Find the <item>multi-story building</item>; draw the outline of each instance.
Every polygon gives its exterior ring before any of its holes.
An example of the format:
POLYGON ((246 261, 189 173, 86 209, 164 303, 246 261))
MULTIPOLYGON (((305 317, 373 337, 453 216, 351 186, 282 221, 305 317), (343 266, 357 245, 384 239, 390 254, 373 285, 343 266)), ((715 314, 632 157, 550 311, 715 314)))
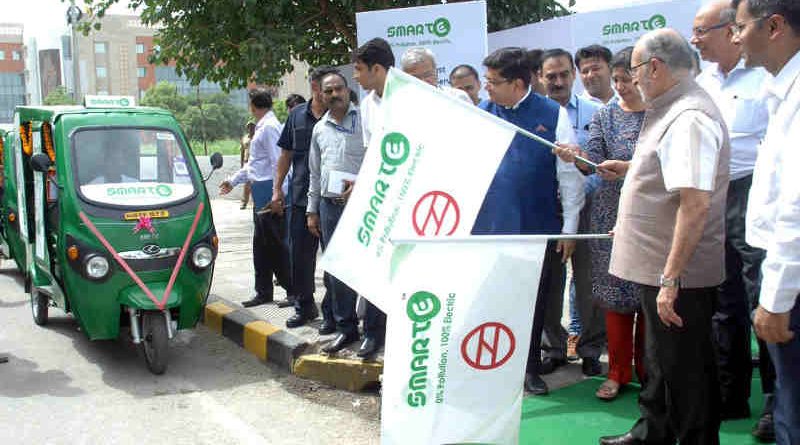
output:
MULTIPOLYGON (((198 86, 190 86, 190 82, 176 73, 174 67, 151 64, 148 59, 154 48, 154 36, 158 30, 142 24, 138 17, 133 15, 107 15, 101 20, 102 28, 85 36, 79 33, 77 38, 63 39, 65 66, 65 71, 72 70, 72 75, 66 76, 69 91, 75 72, 70 55, 77 54, 78 66, 77 72, 79 92, 76 97, 80 102, 85 94, 134 96, 140 100, 144 95, 145 91, 160 81, 167 81, 176 85, 181 94, 194 94, 198 92, 198 86), (74 42, 75 48, 68 49, 66 45, 74 42)), ((199 86, 199 91, 202 95, 223 92, 218 84, 203 81, 199 86)), ((247 103, 246 90, 231 92, 231 102, 245 107, 247 103)))
POLYGON ((53 90, 62 85, 60 53, 59 49, 46 49, 38 51, 38 71, 41 88, 40 93, 43 101, 53 90))
MULTIPOLYGON (((78 85, 80 90, 76 97, 79 102, 87 94, 129 95, 142 99, 145 91, 160 81, 166 81, 176 85, 180 94, 211 94, 223 92, 222 88, 216 83, 203 81, 198 85, 193 85, 185 78, 177 74, 173 65, 153 65, 147 60, 154 47, 154 37, 158 30, 142 24, 137 15, 105 15, 101 21, 102 26, 100 30, 91 32, 87 37, 80 33, 72 38, 66 36, 62 40, 63 67, 65 83, 68 91, 74 91, 73 78, 76 72, 72 64, 73 53, 77 55, 78 65, 78 85)), ((296 63, 294 72, 287 75, 281 82, 283 86, 276 89, 279 98, 291 93, 299 93, 307 97, 309 93, 305 64, 296 63)), ((246 107, 248 102, 247 91, 241 88, 228 93, 233 104, 246 107)))
POLYGON ((15 106, 26 104, 25 71, 25 46, 23 42, 23 24, 0 23, 0 123, 13 123, 13 114, 15 106))

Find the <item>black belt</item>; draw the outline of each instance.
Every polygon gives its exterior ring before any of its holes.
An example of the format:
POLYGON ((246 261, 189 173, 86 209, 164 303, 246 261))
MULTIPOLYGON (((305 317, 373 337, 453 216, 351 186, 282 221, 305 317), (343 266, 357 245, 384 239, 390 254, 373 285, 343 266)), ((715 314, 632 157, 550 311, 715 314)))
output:
POLYGON ((343 206, 347 203, 345 198, 337 197, 323 197, 322 199, 326 201, 331 204, 339 206, 343 206))

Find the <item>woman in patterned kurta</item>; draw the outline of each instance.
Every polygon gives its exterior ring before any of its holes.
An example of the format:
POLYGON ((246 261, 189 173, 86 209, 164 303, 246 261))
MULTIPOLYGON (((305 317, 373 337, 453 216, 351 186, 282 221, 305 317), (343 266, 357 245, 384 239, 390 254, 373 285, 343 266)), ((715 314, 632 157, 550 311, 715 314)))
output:
MULTIPOLYGON (((616 397, 620 387, 630 382, 632 378, 631 361, 635 361, 637 375, 641 383, 644 378, 643 354, 644 336, 643 318, 640 314, 640 301, 636 286, 609 274, 609 263, 612 244, 611 240, 602 239, 589 241, 592 263, 592 297, 597 305, 605 307, 609 358, 609 370, 607 379, 595 393, 601 399, 610 400, 616 397)), ((615 55, 611 62, 612 78, 618 97, 602 108, 595 114, 589 128, 590 135, 585 148, 587 158, 598 164, 606 160, 620 160, 629 161, 632 157, 644 116, 644 104, 637 88, 633 85, 629 69, 632 48, 627 48, 615 55)), ((615 226, 622 181, 607 181, 603 180, 593 196, 590 208, 590 233, 609 233, 615 226)))

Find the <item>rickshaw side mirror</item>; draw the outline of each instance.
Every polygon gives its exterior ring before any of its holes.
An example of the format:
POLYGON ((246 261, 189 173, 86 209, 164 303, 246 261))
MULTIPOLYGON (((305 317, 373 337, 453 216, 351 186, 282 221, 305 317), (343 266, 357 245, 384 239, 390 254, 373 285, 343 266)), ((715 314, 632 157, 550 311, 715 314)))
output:
POLYGON ((214 170, 221 168, 223 165, 223 156, 218 152, 214 152, 210 157, 210 162, 213 169, 214 170))
POLYGON ((31 157, 30 161, 30 165, 33 170, 39 172, 43 173, 47 173, 49 169, 52 164, 47 154, 41 153, 37 153, 31 157))

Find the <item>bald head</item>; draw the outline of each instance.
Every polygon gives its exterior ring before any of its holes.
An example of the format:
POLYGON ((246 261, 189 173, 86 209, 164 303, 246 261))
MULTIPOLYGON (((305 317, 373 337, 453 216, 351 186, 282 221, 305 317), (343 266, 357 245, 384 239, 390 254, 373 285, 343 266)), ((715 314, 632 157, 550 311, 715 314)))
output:
POLYGON ((698 10, 696 16, 708 16, 722 23, 731 23, 735 17, 735 9, 732 8, 730 1, 726 0, 717 0, 704 5, 698 10))
POLYGON ((649 60, 654 58, 660 60, 674 75, 679 77, 688 75, 693 66, 692 53, 688 43, 679 32, 670 28, 665 28, 651 31, 641 37, 635 45, 634 52, 639 51, 642 61, 649 60))
POLYGON ((693 54, 687 42, 677 31, 666 28, 647 33, 638 40, 634 48, 631 58, 631 72, 634 83, 639 89, 646 101, 650 101, 660 96, 685 79, 690 76, 694 64, 693 59, 693 54))
POLYGON ((735 19, 735 11, 727 0, 720 0, 704 5, 697 13, 693 22, 693 34, 690 43, 695 46, 699 52, 702 59, 714 63, 718 63, 721 70, 727 73, 737 65, 741 56, 741 49, 733 43, 733 32, 731 26, 735 19))

